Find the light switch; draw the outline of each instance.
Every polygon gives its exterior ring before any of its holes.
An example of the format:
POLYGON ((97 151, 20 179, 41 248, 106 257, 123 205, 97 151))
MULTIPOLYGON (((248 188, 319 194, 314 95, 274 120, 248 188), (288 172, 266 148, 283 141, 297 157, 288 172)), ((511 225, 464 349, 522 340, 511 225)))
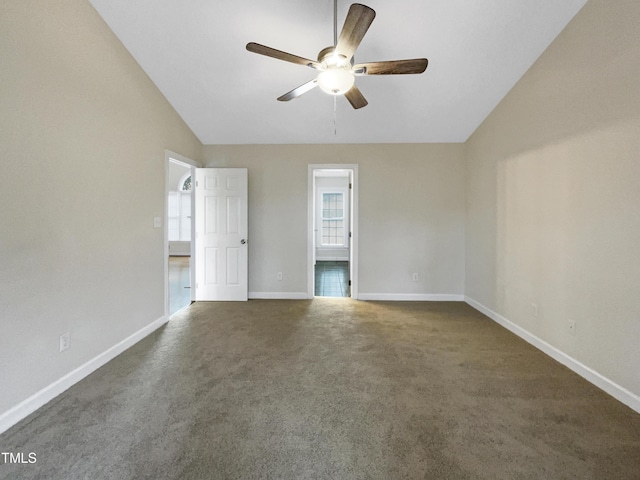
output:
POLYGON ((162 221, 161 217, 154 217, 154 223, 153 221, 154 228, 161 228, 162 226, 162 221))

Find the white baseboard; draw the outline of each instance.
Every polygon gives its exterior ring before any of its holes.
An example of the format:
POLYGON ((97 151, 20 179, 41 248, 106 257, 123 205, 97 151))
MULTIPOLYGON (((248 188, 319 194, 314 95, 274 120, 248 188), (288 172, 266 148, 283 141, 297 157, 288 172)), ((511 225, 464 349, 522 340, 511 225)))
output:
POLYGON ((249 292, 248 295, 249 299, 269 299, 292 300, 304 300, 309 299, 307 292, 249 292))
POLYGON ((169 321, 167 316, 163 316, 123 340, 69 373, 49 385, 0 415, 0 433, 2 433, 32 413, 111 360, 169 321))
POLYGON ((631 408, 640 414, 640 397, 609 379, 548 343, 478 302, 468 297, 464 297, 464 301, 499 324, 584 378, 588 381, 631 408))
POLYGON ((357 296, 359 300, 370 301, 464 301, 465 299, 464 295, 450 294, 397 294, 375 293, 361 293, 357 296))

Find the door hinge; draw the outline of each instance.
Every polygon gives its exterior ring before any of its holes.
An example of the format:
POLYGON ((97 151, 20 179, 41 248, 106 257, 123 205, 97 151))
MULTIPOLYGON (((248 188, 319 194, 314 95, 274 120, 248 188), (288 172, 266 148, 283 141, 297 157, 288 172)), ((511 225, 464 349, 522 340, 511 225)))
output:
POLYGON ((197 187, 199 186, 199 182, 197 180, 195 183, 196 188, 197 187))
POLYGON ((349 238, 352 238, 352 232, 349 232, 349 238))
POLYGON ((352 183, 349 183, 349 189, 352 189, 352 183))
POLYGON ((351 280, 348 281, 348 286, 351 286, 351 280))

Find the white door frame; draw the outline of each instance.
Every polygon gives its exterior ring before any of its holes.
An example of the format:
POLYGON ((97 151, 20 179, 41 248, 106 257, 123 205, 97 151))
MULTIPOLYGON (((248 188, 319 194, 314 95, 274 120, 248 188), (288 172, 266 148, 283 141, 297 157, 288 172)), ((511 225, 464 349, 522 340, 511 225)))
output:
POLYGON ((350 229, 352 236, 350 244, 349 255, 351 283, 351 298, 358 299, 358 245, 359 241, 358 230, 358 191, 359 185, 357 164, 308 164, 308 199, 307 244, 307 295, 309 299, 313 299, 315 294, 315 277, 314 273, 315 261, 315 224, 314 220, 315 212, 315 194, 314 196, 315 184, 314 173, 318 170, 351 170, 351 175, 350 180, 352 184, 350 204, 351 213, 350 218, 351 227, 350 229))
MULTIPOLYGON (((170 188, 169 183, 169 166, 171 161, 182 165, 191 169, 192 180, 195 178, 195 168, 200 166, 199 162, 169 150, 165 150, 165 183, 164 206, 164 257, 163 261, 164 269, 164 316, 168 318, 170 313, 169 303, 168 272, 169 245, 168 238, 168 193, 170 188)), ((192 256, 194 251, 195 229, 195 222, 191 221, 191 234, 190 249, 192 256)), ((190 271, 190 284, 195 286, 195 269, 191 264, 190 271)), ((195 204, 193 196, 193 188, 192 188, 191 211, 191 218, 195 219, 195 204)), ((190 300, 194 302, 195 294, 193 287, 190 291, 190 300)))

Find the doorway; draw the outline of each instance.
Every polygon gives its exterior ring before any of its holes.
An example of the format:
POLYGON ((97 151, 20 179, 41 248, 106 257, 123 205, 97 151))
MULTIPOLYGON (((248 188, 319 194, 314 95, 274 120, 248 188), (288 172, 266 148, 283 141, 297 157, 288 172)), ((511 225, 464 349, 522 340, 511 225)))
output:
POLYGON ((193 277, 192 250, 193 228, 192 221, 193 205, 193 184, 192 179, 194 168, 192 161, 172 152, 166 152, 166 171, 165 194, 166 201, 165 220, 165 314, 169 317, 191 304, 193 298, 191 286, 193 277))
POLYGON ((308 273, 309 297, 322 296, 357 298, 357 165, 325 165, 309 165, 308 232, 308 273))

